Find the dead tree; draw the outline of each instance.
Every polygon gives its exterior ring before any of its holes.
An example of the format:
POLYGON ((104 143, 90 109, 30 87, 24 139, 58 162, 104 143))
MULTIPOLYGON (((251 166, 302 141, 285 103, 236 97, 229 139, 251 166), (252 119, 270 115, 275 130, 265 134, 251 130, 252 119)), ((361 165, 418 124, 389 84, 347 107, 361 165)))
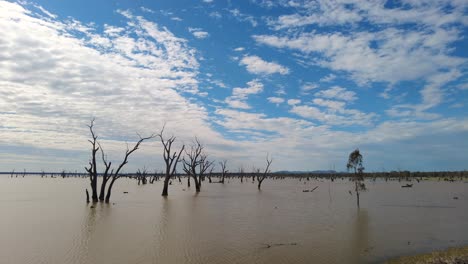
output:
POLYGON ((107 183, 113 173, 113 171, 109 172, 112 162, 108 162, 103 149, 101 145, 98 142, 99 148, 101 151, 102 161, 105 167, 104 174, 103 172, 102 179, 100 193, 99 197, 99 201, 104 201, 105 199, 105 194, 107 183))
POLYGON ((262 189, 261 188, 261 185, 264 180, 268 175, 270 173, 269 168, 273 160, 272 159, 271 157, 269 160, 268 154, 266 158, 267 165, 264 172, 260 175, 259 173, 257 176, 258 186, 258 190, 262 189))
POLYGON ((163 156, 166 168, 165 172, 165 176, 162 194, 162 196, 168 196, 168 187, 171 177, 175 175, 177 165, 180 159, 181 154, 183 151, 185 146, 183 144, 178 154, 176 150, 174 153, 171 149, 176 137, 172 136, 168 139, 164 139, 163 131, 164 133, 164 126, 161 131, 157 136, 159 137, 162 144, 164 148, 163 151, 163 156))
POLYGON ((244 173, 245 175, 244 170, 244 169, 245 168, 241 167, 239 168, 239 172, 241 183, 243 183, 244 173))
POLYGON ((211 177, 213 173, 213 171, 215 167, 214 163, 213 166, 211 166, 210 170, 207 177, 208 177, 209 183, 212 183, 212 178, 211 177))
POLYGON ((186 150, 186 156, 183 160, 183 168, 188 177, 192 177, 195 183, 196 190, 197 194, 201 189, 201 181, 204 176, 206 171, 213 165, 213 161, 209 161, 206 154, 202 153, 204 148, 197 138, 195 140, 195 145, 191 146, 190 152, 186 150))
POLYGON ((114 184, 117 179, 121 178, 121 174, 120 173, 122 169, 128 162, 128 157, 139 148, 140 145, 143 141, 151 139, 155 137, 154 133, 148 137, 142 137, 138 135, 140 139, 139 140, 134 146, 132 149, 129 149, 127 144, 127 149, 123 160, 117 169, 114 173, 111 173, 112 177, 112 178, 108 187, 106 196, 105 201, 107 203, 109 202, 111 195, 112 188, 114 184))
POLYGON ((94 132, 93 129, 95 119, 92 119, 90 125, 88 126, 92 137, 92 140, 87 140, 90 142, 92 146, 91 155, 91 159, 89 162, 89 168, 85 167, 86 170, 89 174, 90 182, 92 193, 92 199, 93 203, 98 201, 97 188, 97 173, 96 158, 96 154, 99 149, 97 142, 97 137, 94 132))
POLYGON ((255 166, 253 166, 252 169, 252 174, 251 172, 252 179, 252 183, 254 183, 256 178, 256 176, 257 178, 260 172, 260 169, 255 168, 255 166))
POLYGON ((147 180, 148 174, 146 168, 143 168, 143 170, 138 169, 136 173, 136 177, 138 184, 138 185, 143 184, 143 185, 147 184, 147 180))
POLYGON ((121 177, 120 173, 122 169, 128 162, 128 157, 139 148, 140 145, 143 141, 151 139, 155 137, 155 134, 148 137, 142 137, 139 135, 140 139, 139 140, 132 149, 129 149, 127 144, 127 149, 123 160, 115 172, 112 170, 109 172, 112 163, 108 162, 105 154, 93 130, 94 123, 94 119, 92 119, 89 127, 92 138, 93 139, 88 141, 92 144, 91 159, 89 163, 89 167, 85 167, 85 168, 89 175, 91 184, 92 194, 92 202, 104 201, 108 203, 110 199, 113 185, 114 185, 115 181, 121 177), (98 150, 101 150, 101 154, 103 163, 105 167, 105 170, 103 174, 102 181, 99 198, 97 194, 97 180, 98 176, 97 169, 96 154, 98 150), (107 184, 110 179, 109 187, 107 184), (106 191, 106 187, 107 186, 107 193, 106 191))
POLYGON ((158 176, 156 175, 158 175, 158 171, 156 169, 154 173, 152 176, 150 174, 150 181, 149 179, 150 184, 153 184, 155 180, 158 180, 158 176))
POLYGON ((226 168, 227 160, 222 160, 224 161, 220 162, 219 163, 221 167, 221 179, 220 183, 224 184, 225 182, 225 177, 228 172, 228 170, 226 168))

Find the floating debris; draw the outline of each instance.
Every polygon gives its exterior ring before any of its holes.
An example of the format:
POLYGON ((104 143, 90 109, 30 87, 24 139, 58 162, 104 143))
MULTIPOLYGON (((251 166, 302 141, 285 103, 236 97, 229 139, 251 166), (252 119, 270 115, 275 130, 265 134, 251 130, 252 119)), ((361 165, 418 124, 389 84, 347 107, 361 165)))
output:
POLYGON ((303 190, 303 192, 312 192, 319 187, 317 185, 316 187, 310 190, 303 190))
POLYGON ((266 247, 264 248, 269 248, 277 246, 288 246, 288 245, 292 246, 299 245, 295 242, 291 242, 293 243, 279 243, 273 244, 261 243, 266 247))

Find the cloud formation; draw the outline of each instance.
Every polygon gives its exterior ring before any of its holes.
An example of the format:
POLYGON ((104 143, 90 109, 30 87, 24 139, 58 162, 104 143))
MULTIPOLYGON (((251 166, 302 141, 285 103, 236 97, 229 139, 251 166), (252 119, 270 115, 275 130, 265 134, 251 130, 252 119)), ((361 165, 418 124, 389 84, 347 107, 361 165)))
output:
MULTIPOLYGON (((276 17, 270 12, 253 15, 243 13, 236 2, 227 7, 216 8, 221 2, 195 3, 206 8, 196 27, 190 24, 194 17, 184 11, 160 10, 154 6, 114 10, 115 19, 102 24, 96 22, 84 23, 67 14, 55 14, 36 4, 0 1, 0 145, 7 155, 0 153, 0 170, 25 167, 35 170, 81 169, 89 158, 87 125, 92 117, 96 117, 96 130, 111 159, 120 159, 127 143, 137 139, 136 131, 143 135, 157 132, 166 121, 166 132, 176 135, 178 144, 189 144, 196 135, 206 146, 211 159, 229 159, 232 168, 262 164, 266 152, 271 153, 275 161, 272 169, 325 169, 334 164, 343 169, 349 150, 360 147, 365 155, 366 168, 380 169, 384 159, 386 168, 419 169, 464 169, 468 120, 463 116, 467 57, 454 47, 463 40, 467 25, 462 1, 402 1, 400 5, 388 7, 382 2, 348 1, 346 5, 338 1, 281 1, 263 1, 260 7, 279 9, 276 17), (164 13, 163 19, 153 15, 164 13), (440 111, 445 105, 450 111, 440 111), (201 22, 216 21, 215 25, 201 22)), ((128 170, 145 167, 161 169, 160 146, 157 142, 147 142, 129 165, 128 170)))
POLYGON ((256 79, 247 83, 247 87, 243 88, 239 87, 234 88, 232 91, 232 95, 226 98, 225 101, 227 105, 233 108, 245 109, 249 109, 252 107, 247 104, 246 100, 248 99, 248 96, 258 94, 262 92, 264 87, 262 83, 258 80, 256 79))
POLYGON ((257 56, 244 56, 240 61, 240 65, 245 65, 247 70, 251 73, 256 74, 264 74, 266 75, 273 74, 277 73, 283 75, 289 74, 289 69, 277 63, 273 62, 268 62, 257 56))

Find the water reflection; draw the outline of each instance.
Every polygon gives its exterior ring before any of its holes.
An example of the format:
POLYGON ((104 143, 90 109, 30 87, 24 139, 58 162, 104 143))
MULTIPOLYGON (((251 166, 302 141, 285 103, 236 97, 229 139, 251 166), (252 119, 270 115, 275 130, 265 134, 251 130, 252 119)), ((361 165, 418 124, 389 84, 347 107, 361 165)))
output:
POLYGON ((351 259, 352 263, 363 263, 365 258, 367 254, 372 248, 370 245, 369 240, 370 233, 369 226, 369 215, 366 209, 356 209, 356 214, 354 218, 354 222, 349 226, 353 229, 350 236, 351 254, 351 259))

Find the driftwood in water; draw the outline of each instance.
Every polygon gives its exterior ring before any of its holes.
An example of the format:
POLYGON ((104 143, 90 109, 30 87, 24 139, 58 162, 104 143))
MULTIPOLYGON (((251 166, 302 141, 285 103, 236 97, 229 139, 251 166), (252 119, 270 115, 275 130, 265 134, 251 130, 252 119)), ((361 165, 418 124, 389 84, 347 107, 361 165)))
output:
POLYGON ((89 197, 89 193, 87 189, 86 190, 86 202, 89 203, 90 201, 89 197))
POLYGON ((270 244, 264 243, 262 244, 266 247, 264 248, 270 248, 276 246, 284 246, 289 245, 294 246, 298 244, 295 242, 292 243, 282 243, 270 244))
POLYGON ((318 188, 318 186, 314 187, 313 189, 309 190, 303 190, 303 192, 312 192, 318 188))

